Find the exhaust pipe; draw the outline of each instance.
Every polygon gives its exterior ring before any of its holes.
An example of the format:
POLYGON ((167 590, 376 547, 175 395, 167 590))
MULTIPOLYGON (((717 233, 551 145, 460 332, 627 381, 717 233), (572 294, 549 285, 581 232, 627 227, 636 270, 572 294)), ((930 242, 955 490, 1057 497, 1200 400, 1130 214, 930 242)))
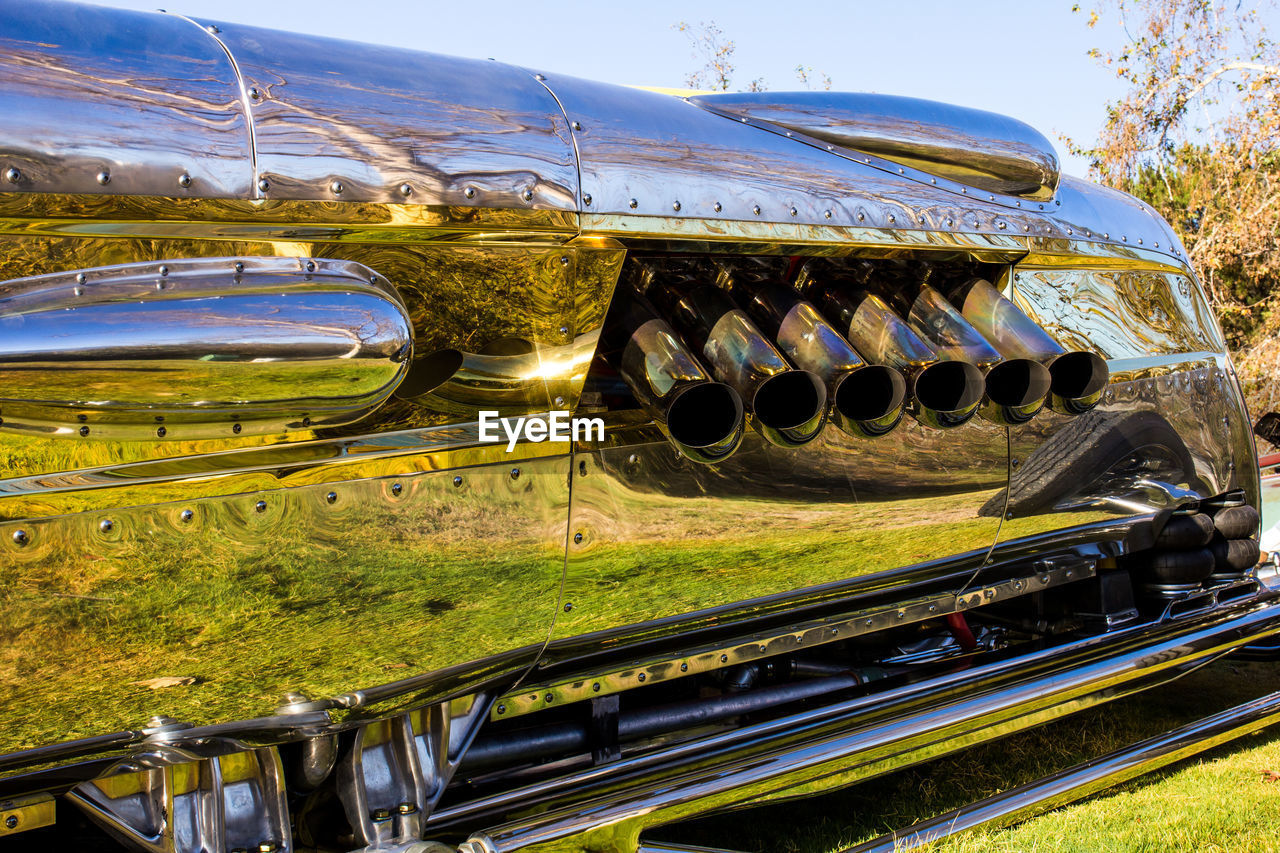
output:
POLYGON ((976 412, 983 398, 984 390, 981 372, 973 365, 962 361, 944 360, 877 296, 855 286, 847 290, 834 280, 819 280, 806 272, 800 276, 801 290, 845 336, 858 352, 870 362, 895 369, 904 376, 913 399, 911 414, 919 422, 927 426, 945 428, 958 426, 968 421, 976 412))
POLYGON ((970 323, 1005 357, 1034 360, 1046 366, 1050 375, 1049 405, 1053 410, 1070 415, 1080 414, 1094 407, 1100 400, 1109 380, 1107 361, 1096 353, 1085 351, 1067 351, 989 282, 981 278, 973 278, 951 294, 953 301, 960 306, 964 318, 970 323))
POLYGON ((705 464, 721 462, 737 450, 744 436, 744 408, 740 395, 729 385, 711 380, 707 372, 664 320, 658 317, 650 304, 637 298, 620 305, 611 313, 605 336, 610 358, 644 412, 651 417, 665 437, 687 458, 705 464))
POLYGON ((935 347, 941 356, 974 364, 985 374, 985 393, 979 413, 984 419, 1004 425, 1017 425, 1031 420, 1043 407, 1050 390, 1051 378, 1048 370, 1037 360, 1023 357, 1005 358, 961 314, 941 293, 927 284, 928 267, 925 274, 894 295, 904 303, 904 311, 908 324, 935 347))
POLYGON ((778 346, 791 363, 820 377, 826 385, 831 417, 840 429, 854 436, 874 437, 886 434, 901 421, 906 392, 906 381, 901 372, 891 366, 867 364, 815 308, 791 287, 776 280, 748 281, 746 277, 730 275, 728 286, 734 299, 778 346))
POLYGON ((643 291, 667 316, 686 341, 704 357, 715 378, 731 386, 741 397, 748 414, 748 422, 770 443, 783 447, 799 447, 815 439, 826 422, 827 401, 825 385, 817 375, 790 367, 783 356, 761 333, 730 297, 712 283, 690 282, 688 289, 678 290, 668 281, 659 281, 647 267, 640 278, 643 291))

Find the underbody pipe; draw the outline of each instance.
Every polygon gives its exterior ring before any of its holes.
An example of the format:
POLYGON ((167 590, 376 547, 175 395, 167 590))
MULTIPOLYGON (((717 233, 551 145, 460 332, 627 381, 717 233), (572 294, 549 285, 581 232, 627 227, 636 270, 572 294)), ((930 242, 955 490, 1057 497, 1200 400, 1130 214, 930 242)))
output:
POLYGON ((644 830, 713 809, 786 797, 802 785, 814 783, 826 788, 844 785, 950 753, 969 745, 1024 729, 1167 680, 1280 630, 1280 607, 1267 595, 1189 619, 1143 624, 983 663, 925 680, 821 706, 575 772, 435 811, 428 826, 462 829, 484 824, 492 851, 561 849, 566 838, 592 850, 634 850, 644 830), (593 809, 583 813, 583 796, 592 797, 593 809))
POLYGON ((944 428, 958 426, 966 422, 976 413, 984 394, 983 376, 975 366, 966 362, 940 359, 938 353, 918 335, 876 295, 854 288, 846 289, 838 281, 805 278, 803 291, 864 358, 873 363, 894 368, 904 376, 913 399, 910 411, 917 421, 928 426, 944 428))
POLYGON ((910 327, 931 343, 943 358, 950 358, 975 364, 985 373, 985 394, 979 414, 984 418, 1005 425, 1014 425, 1030 421, 1043 407, 1050 390, 1051 378, 1048 370, 1038 361, 1028 358, 1006 358, 982 336, 941 293, 926 284, 920 284, 911 299, 905 316, 910 327))
POLYGON ((707 372, 664 320, 658 317, 651 306, 637 297, 618 306, 611 314, 605 333, 605 350, 639 404, 673 445, 686 457, 696 462, 713 463, 727 459, 740 445, 745 432, 743 400, 731 386, 711 380, 707 372))
POLYGON ((817 438, 826 422, 827 397, 824 383, 818 376, 807 371, 793 369, 729 296, 712 283, 689 282, 687 288, 679 288, 655 276, 647 276, 642 289, 694 350, 700 354, 716 379, 733 387, 741 397, 748 414, 748 422, 769 442, 782 447, 799 447, 817 438))
POLYGON ((867 364, 811 303, 789 286, 774 280, 749 281, 744 277, 731 277, 729 285, 730 293, 767 335, 773 338, 782 352, 795 366, 819 376, 826 385, 831 417, 839 428, 852 435, 867 437, 883 435, 896 427, 902 417, 907 384, 900 371, 890 366, 867 364))
POLYGON ((908 828, 847 849, 843 853, 889 853, 917 848, 954 834, 981 826, 996 827, 1019 822, 1241 737, 1255 733, 1280 721, 1280 691, 1237 706, 1125 748, 916 824, 908 828))
POLYGON ((962 315, 1006 358, 1032 359, 1046 365, 1051 377, 1049 405, 1055 410, 1067 414, 1080 414, 1094 407, 1101 398, 1109 379, 1107 361, 1096 353, 1085 351, 1067 351, 1036 323, 989 282, 981 278, 973 278, 952 293, 952 301, 961 307, 962 315))

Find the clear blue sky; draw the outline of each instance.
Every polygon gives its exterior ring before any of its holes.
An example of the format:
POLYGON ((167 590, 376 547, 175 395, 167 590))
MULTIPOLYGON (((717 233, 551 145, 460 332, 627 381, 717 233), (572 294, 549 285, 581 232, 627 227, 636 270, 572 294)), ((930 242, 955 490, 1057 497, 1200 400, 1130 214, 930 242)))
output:
MULTIPOLYGON (((774 91, 801 88, 792 70, 799 62, 830 75, 837 90, 868 91, 928 98, 1005 113, 1028 122, 1054 140, 1068 172, 1084 174, 1085 162, 1067 155, 1060 134, 1091 143, 1105 118, 1105 103, 1121 94, 1117 80, 1085 54, 1090 47, 1114 48, 1124 41, 1117 17, 1108 12, 1093 31, 1086 27, 1087 12, 1071 13, 1072 0, 898 0, 894 2, 799 2, 795 0, 741 0, 723 3, 656 0, 581 2, 379 0, 97 0, 103 4, 136 9, 162 8, 199 18, 250 24, 502 61, 619 84, 682 87, 686 73, 699 67, 686 36, 672 28, 678 22, 714 21, 735 44, 736 86, 761 76, 774 91)), ((1272 12, 1271 32, 1280 30, 1272 12)))

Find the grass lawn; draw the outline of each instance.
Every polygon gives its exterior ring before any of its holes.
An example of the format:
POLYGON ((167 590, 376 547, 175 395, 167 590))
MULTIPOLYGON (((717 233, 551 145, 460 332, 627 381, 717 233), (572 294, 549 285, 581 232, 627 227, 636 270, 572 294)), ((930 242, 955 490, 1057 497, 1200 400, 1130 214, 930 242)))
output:
MULTIPOLYGON (((1047 726, 818 798, 778 804, 698 821, 652 834, 657 838, 738 850, 786 853, 829 853, 1077 763, 1280 688, 1280 664, 1245 664, 1228 661, 1213 665, 1173 683, 1086 711, 1047 726)), ((1280 851, 1280 731, 1279 727, 1232 743, 1008 829, 979 830, 927 848, 948 853, 1051 851, 1055 853, 1107 851, 1280 851)))

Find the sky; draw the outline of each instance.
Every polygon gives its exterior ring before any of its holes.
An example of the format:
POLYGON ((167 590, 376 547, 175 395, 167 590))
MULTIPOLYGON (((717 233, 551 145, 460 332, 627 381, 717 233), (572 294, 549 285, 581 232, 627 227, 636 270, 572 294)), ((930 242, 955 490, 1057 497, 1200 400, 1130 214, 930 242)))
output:
MULTIPOLYGON (((160 7, 199 19, 241 23, 505 62, 622 85, 684 87, 686 74, 702 66, 677 23, 714 22, 735 45, 735 89, 762 77, 771 90, 801 89, 793 68, 801 63, 831 77, 834 90, 875 92, 932 99, 1006 114, 1030 123, 1053 141, 1068 173, 1084 175, 1087 163, 1068 154, 1062 135, 1090 145, 1105 121, 1105 105, 1124 91, 1111 72, 1086 55, 1089 48, 1117 49, 1125 40, 1117 16, 1105 10, 1094 30, 1086 26, 1090 0, 1081 0, 1082 12, 1072 12, 1073 0, 910 0, 801 3, 794 0, 740 0, 720 3, 664 0, 521 2, 506 0, 358 0, 97 0, 102 5, 148 10, 160 7)), ((1268 29, 1280 32, 1279 20, 1268 29)))

